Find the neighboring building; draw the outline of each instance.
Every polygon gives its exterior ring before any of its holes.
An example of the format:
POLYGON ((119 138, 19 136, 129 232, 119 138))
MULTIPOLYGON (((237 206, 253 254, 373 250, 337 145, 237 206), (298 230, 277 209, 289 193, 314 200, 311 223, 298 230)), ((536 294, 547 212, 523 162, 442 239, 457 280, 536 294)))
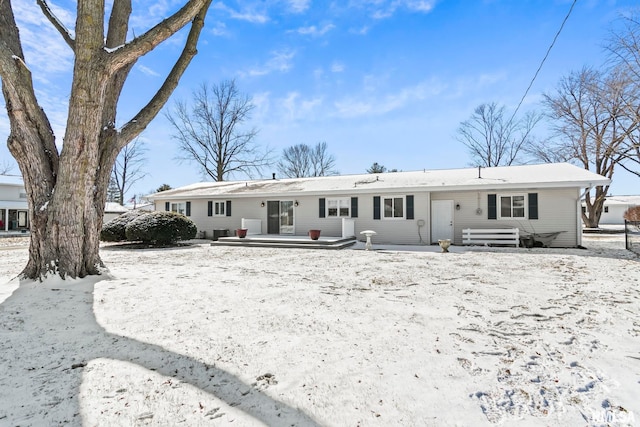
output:
POLYGON ((567 163, 389 173, 290 179, 199 183, 154 194, 147 197, 155 203, 155 209, 179 212, 191 218, 200 230, 210 235, 217 229, 238 229, 243 224, 257 234, 306 235, 309 229, 321 229, 323 236, 346 236, 344 232, 358 236, 362 230, 376 230, 375 243, 400 244, 436 243, 440 239, 451 239, 454 244, 461 244, 463 228, 518 228, 523 232, 545 233, 563 231, 551 245, 558 247, 574 247, 582 244, 580 211, 582 198, 586 190, 598 185, 608 185, 610 179, 567 163))
POLYGON ((105 211, 103 217, 103 224, 117 217, 130 210, 128 207, 123 206, 118 203, 112 202, 107 202, 105 205, 105 211))
POLYGON ((640 196, 607 196, 603 206, 603 211, 600 219, 599 224, 604 225, 624 225, 624 214, 626 210, 634 206, 640 205, 640 196))
POLYGON ((0 175, 0 232, 19 231, 25 231, 29 229, 29 217, 27 196, 23 181, 20 176, 4 175, 0 175))

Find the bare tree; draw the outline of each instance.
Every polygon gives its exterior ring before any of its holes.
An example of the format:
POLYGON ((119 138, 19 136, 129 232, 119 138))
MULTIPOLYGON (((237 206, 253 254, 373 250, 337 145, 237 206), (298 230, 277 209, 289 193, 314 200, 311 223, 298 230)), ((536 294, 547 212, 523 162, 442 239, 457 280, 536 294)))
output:
POLYGON ((125 199, 124 197, 134 184, 146 176, 147 174, 142 171, 142 165, 146 162, 145 153, 146 149, 141 141, 137 138, 124 147, 117 157, 112 172, 112 179, 118 191, 118 199, 120 204, 124 204, 125 199))
MULTIPOLYGON (((611 52, 612 63, 617 72, 625 74, 626 78, 632 81, 635 87, 640 87, 640 15, 622 17, 622 27, 616 31, 612 32, 607 49, 611 52)), ((620 151, 624 156, 624 160, 620 162, 620 166, 629 172, 640 177, 640 132, 628 131, 628 138, 620 151)), ((626 112, 627 116, 636 116, 636 121, 640 121, 640 102, 638 90, 628 94, 626 112)))
POLYGON ((335 157, 327 152, 327 143, 323 141, 316 144, 311 151, 312 176, 322 176, 337 175, 338 171, 334 169, 335 167, 335 157))
MULTIPOLYGON (((639 107, 629 108, 629 99, 637 99, 638 88, 624 71, 617 68, 606 74, 589 68, 584 68, 580 71, 572 73, 566 77, 562 78, 555 92, 543 95, 548 116, 553 120, 554 138, 537 147, 539 152, 560 152, 568 159, 580 163, 584 168, 611 179, 617 166, 628 157, 628 141, 631 135, 636 135, 640 129, 637 113, 632 111, 639 107)), ((596 186, 593 195, 589 192, 585 196, 586 209, 582 216, 585 226, 593 228, 598 227, 609 186, 596 186)))
POLYGON ((241 173, 251 176, 258 172, 271 161, 269 151, 261 151, 253 141, 258 131, 254 128, 247 129, 243 127, 249 119, 254 106, 250 97, 240 93, 234 80, 227 80, 209 87, 205 82, 193 93, 193 105, 191 109, 184 101, 176 101, 174 110, 165 115, 176 131, 173 136, 183 153, 178 159, 192 161, 199 165, 203 173, 216 181, 224 181, 230 174, 241 173))
POLYGON ((298 144, 284 149, 282 156, 278 164, 278 169, 281 174, 289 178, 312 177, 334 175, 338 173, 334 168, 335 162, 335 157, 327 152, 327 142, 318 142, 313 148, 305 144, 298 144))
POLYGON ((131 0, 115 0, 111 2, 109 20, 105 20, 105 2, 101 0, 76 0, 76 27, 70 32, 55 15, 45 0, 37 0, 43 13, 73 52, 74 64, 63 150, 58 151, 53 131, 45 112, 38 103, 30 69, 26 63, 19 32, 12 9, 12 0, 2 0, 0 4, 0 76, 10 124, 8 147, 18 164, 27 190, 30 215, 31 237, 28 262, 21 276, 36 279, 50 274, 77 277, 100 273, 99 234, 102 224, 107 188, 116 157, 122 148, 139 135, 165 104, 186 68, 196 53, 196 46, 211 0, 188 0, 179 10, 137 37, 127 40, 131 11, 131 0), (135 62, 189 23, 190 29, 182 52, 156 94, 133 118, 120 127, 116 127, 117 105, 125 82, 135 62))
POLYGON ((13 169, 13 164, 12 164, 8 161, 3 161, 1 162, 0 163, 0 175, 6 175, 11 173, 13 169))
POLYGON ((299 144, 283 149, 282 157, 278 163, 278 170, 284 177, 295 178, 306 177, 310 176, 311 164, 310 166, 311 158, 310 147, 305 144, 299 144))
POLYGON ((461 123, 458 129, 458 140, 466 146, 475 164, 486 167, 511 165, 520 162, 521 155, 525 153, 528 145, 532 143, 532 130, 541 119, 541 115, 531 112, 527 113, 521 120, 505 119, 505 106, 498 107, 496 103, 478 105, 471 118, 461 123))

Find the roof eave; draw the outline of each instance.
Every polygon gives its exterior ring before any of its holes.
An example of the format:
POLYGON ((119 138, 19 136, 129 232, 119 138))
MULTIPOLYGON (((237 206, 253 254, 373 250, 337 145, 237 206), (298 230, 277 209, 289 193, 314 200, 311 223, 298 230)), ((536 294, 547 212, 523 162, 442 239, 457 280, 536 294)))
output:
POLYGON ((497 182, 459 185, 423 186, 381 187, 370 188, 356 187, 341 189, 331 189, 307 191, 271 192, 230 193, 212 194, 204 194, 192 195, 186 194, 189 190, 181 194, 175 190, 172 194, 157 193, 147 197, 154 201, 162 201, 188 199, 193 200, 197 199, 254 198, 271 198, 317 196, 330 194, 337 195, 372 194, 397 191, 408 192, 434 192, 457 191, 502 190, 546 189, 559 188, 577 188, 581 189, 610 184, 612 180, 606 179, 595 179, 586 180, 540 183, 531 182, 525 183, 501 183, 497 182))

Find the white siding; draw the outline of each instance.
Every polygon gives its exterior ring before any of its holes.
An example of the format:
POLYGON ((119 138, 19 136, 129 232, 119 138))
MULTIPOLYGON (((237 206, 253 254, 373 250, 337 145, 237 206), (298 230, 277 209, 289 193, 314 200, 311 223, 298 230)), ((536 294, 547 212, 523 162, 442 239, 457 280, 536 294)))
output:
POLYGON ((606 200, 604 206, 608 208, 608 212, 603 212, 600 219, 599 224, 606 225, 624 225, 624 214, 628 208, 632 207, 632 205, 607 205, 606 200))
POLYGON ((27 204, 27 197, 20 197, 21 194, 25 195, 25 188, 18 186, 0 185, 0 200, 11 201, 21 201, 27 204))
MULTIPOLYGON (((557 247, 574 247, 581 243, 577 236, 578 224, 577 200, 579 195, 576 189, 522 190, 516 193, 538 193, 538 220, 487 220, 487 194, 506 194, 506 192, 483 191, 451 192, 413 192, 406 194, 400 192, 373 194, 346 194, 337 197, 358 197, 358 217, 353 219, 355 223, 355 233, 359 240, 364 241, 361 231, 371 229, 377 233, 373 238, 373 244, 405 244, 410 245, 429 244, 431 228, 430 223, 431 200, 453 200, 455 205, 460 205, 460 210, 454 209, 454 244, 458 245, 462 244, 462 228, 476 228, 517 227, 526 232, 545 232, 564 231, 551 245, 557 247), (373 197, 404 196, 414 195, 414 219, 373 219, 373 197), (425 220, 425 225, 419 229, 418 220, 425 220), (477 214, 479 208, 481 213, 477 214)), ((218 198, 189 200, 177 199, 170 202, 191 202, 191 218, 200 231, 206 231, 207 237, 212 238, 214 229, 229 229, 232 236, 235 229, 240 227, 242 218, 258 219, 262 220, 262 233, 267 234, 267 202, 271 200, 288 200, 299 201, 295 211, 294 235, 307 236, 309 229, 321 229, 321 236, 330 237, 341 237, 342 218, 321 218, 319 214, 319 200, 324 196, 306 196, 286 198, 240 198, 232 199, 232 216, 208 216, 208 201, 225 201, 230 199, 218 198), (263 201, 265 206, 261 207, 263 201)), ((165 201, 156 201, 156 210, 165 210, 165 201)))
MULTIPOLYGON (((241 227, 241 218, 261 219, 257 214, 264 210, 266 219, 266 208, 260 208, 259 201, 244 199, 236 199, 231 201, 231 216, 208 216, 208 201, 226 203, 227 199, 199 199, 191 201, 191 210, 189 218, 195 223, 199 231, 205 231, 207 238, 213 238, 213 229, 229 229, 230 235, 234 235, 235 230, 241 227)), ((265 227, 264 220, 263 227, 265 227)))
POLYGON ((552 244, 553 247, 576 247, 579 243, 577 234, 578 224, 577 200, 578 196, 576 189, 550 189, 546 190, 534 190, 518 191, 512 193, 538 193, 538 220, 488 220, 488 194, 507 194, 511 192, 491 191, 469 192, 432 192, 432 200, 454 200, 454 204, 460 204, 460 210, 454 210, 454 244, 462 245, 462 228, 518 228, 524 232, 548 232, 563 231, 552 244), (479 207, 482 214, 476 214, 479 207))
POLYGON ((430 213, 429 209, 430 201, 428 192, 418 192, 404 193, 396 191, 392 193, 370 194, 359 196, 359 216, 355 221, 356 235, 360 241, 364 241, 367 239, 359 233, 364 230, 371 230, 376 231, 376 235, 371 238, 374 244, 397 244, 416 245, 421 244, 420 236, 421 234, 423 243, 429 243, 430 230, 429 221, 430 213), (374 196, 379 196, 382 198, 390 196, 406 196, 409 195, 414 195, 414 219, 385 219, 373 220, 373 204, 374 196), (425 225, 419 229, 418 224, 418 220, 425 220, 425 225))

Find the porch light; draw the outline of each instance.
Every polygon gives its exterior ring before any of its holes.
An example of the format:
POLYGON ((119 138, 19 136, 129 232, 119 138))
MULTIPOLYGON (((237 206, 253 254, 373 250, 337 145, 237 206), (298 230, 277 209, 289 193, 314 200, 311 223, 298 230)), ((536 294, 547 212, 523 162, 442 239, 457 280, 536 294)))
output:
POLYGON ((461 206, 458 202, 455 206, 456 211, 457 210, 460 210, 461 208, 461 206))
POLYGON ((296 201, 295 199, 294 205, 296 208, 299 204, 297 200, 296 201))
POLYGON ((265 207, 265 203, 263 200, 260 205, 261 207, 265 207))

